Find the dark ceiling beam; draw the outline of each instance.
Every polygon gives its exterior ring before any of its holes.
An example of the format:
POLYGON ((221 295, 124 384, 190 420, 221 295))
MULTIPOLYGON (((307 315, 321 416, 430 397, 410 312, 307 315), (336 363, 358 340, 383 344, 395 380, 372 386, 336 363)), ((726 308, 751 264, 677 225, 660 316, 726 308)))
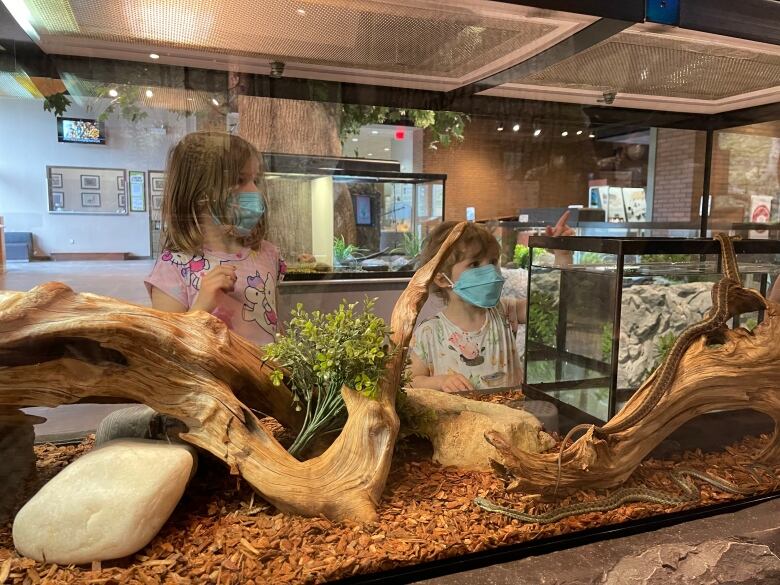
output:
POLYGON ((590 48, 610 38, 634 24, 630 21, 601 18, 583 29, 566 38, 545 50, 517 64, 492 75, 462 87, 455 89, 452 93, 459 95, 471 95, 514 81, 525 78, 590 48))
POLYGON ((501 3, 528 6, 538 8, 596 16, 603 18, 635 22, 643 22, 645 17, 645 0, 521 0, 517 1, 509 0, 501 0, 501 3))
POLYGON ((683 28, 778 45, 780 41, 780 1, 776 0, 680 0, 679 26, 683 28))

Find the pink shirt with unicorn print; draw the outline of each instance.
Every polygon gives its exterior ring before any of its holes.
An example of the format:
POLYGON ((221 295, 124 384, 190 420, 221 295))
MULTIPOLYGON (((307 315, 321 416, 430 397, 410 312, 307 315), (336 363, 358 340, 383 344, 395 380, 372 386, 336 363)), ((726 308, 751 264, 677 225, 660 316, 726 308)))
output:
POLYGON ((278 285, 286 271, 286 266, 280 255, 278 248, 269 242, 263 241, 257 252, 245 247, 236 254, 227 254, 206 249, 203 254, 195 256, 164 250, 145 282, 150 295, 152 286, 190 308, 199 292, 201 279, 212 269, 223 264, 229 264, 236 267, 237 280, 234 292, 222 295, 223 302, 211 313, 225 322, 232 331, 259 345, 264 345, 273 341, 278 327, 278 320, 276 302, 278 285))

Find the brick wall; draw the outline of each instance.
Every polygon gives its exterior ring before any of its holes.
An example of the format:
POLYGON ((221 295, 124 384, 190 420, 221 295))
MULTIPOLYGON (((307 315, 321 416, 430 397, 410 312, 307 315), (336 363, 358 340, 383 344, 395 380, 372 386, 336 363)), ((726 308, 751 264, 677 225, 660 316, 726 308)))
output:
POLYGON ((445 217, 449 219, 463 219, 468 206, 475 206, 477 220, 515 215, 520 208, 533 207, 564 207, 570 204, 587 204, 587 191, 588 173, 594 171, 596 158, 592 141, 586 139, 554 140, 547 138, 534 139, 527 127, 516 133, 512 132, 508 124, 503 133, 496 132, 496 121, 483 118, 475 118, 466 126, 463 142, 448 148, 429 149, 430 136, 426 133, 423 166, 424 173, 447 173, 445 209, 445 217))
POLYGON ((660 128, 657 133, 652 221, 685 222, 695 220, 699 215, 698 209, 702 195, 705 136, 703 132, 660 128))

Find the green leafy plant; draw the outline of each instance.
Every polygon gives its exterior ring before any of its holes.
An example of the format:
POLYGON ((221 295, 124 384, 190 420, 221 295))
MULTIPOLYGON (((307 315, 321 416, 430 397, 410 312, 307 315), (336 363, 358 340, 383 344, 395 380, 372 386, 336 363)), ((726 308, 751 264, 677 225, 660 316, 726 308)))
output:
POLYGON ((652 368, 653 369, 657 368, 664 361, 671 350, 678 336, 671 332, 669 332, 658 337, 655 350, 656 356, 656 361, 652 368))
POLYGON ((528 332, 529 340, 551 347, 555 347, 557 326, 558 322, 558 313, 557 300, 553 294, 539 290, 531 291, 529 303, 528 332))
POLYGON ((401 253, 411 259, 416 258, 420 253, 422 245, 422 238, 414 232, 405 232, 403 236, 402 240, 399 246, 390 251, 395 254, 401 253))
POLYGON ((601 339, 601 351, 602 361, 608 361, 611 359, 612 351, 613 337, 612 324, 608 322, 603 324, 601 339))
POLYGON ((343 265, 354 259, 353 254, 364 251, 364 250, 352 244, 347 244, 343 236, 338 236, 340 237, 334 238, 333 253, 335 265, 343 265))
POLYGON ((396 124, 404 122, 410 122, 416 127, 429 130, 432 138, 428 145, 431 149, 436 149, 440 146, 447 147, 464 139, 464 133, 465 125, 470 119, 468 115, 455 112, 411 109, 401 109, 378 106, 372 106, 343 104, 341 114, 340 137, 343 144, 349 135, 357 134, 362 126, 373 124, 396 124))
POLYGON ((530 251, 528 247, 522 244, 516 244, 514 249, 513 258, 513 263, 519 268, 523 268, 527 270, 529 266, 530 262, 530 251))
MULTIPOLYGON (((142 110, 138 103, 141 98, 141 87, 132 85, 124 85, 119 88, 118 95, 112 98, 110 103, 106 108, 97 118, 101 122, 107 120, 109 116, 118 110, 121 117, 130 122, 137 122, 147 117, 148 113, 142 110)), ((97 97, 110 97, 109 90, 106 86, 99 89, 97 97)))
POLYGON ((45 97, 43 104, 43 110, 53 112, 55 116, 60 116, 65 113, 72 102, 67 95, 67 92, 60 92, 45 97))
POLYGON ((642 255, 638 258, 640 263, 667 263, 690 262, 693 258, 693 256, 689 254, 650 254, 648 255, 642 255))
POLYGON ((357 303, 342 302, 336 311, 329 313, 316 312, 307 313, 300 302, 293 311, 283 334, 278 334, 276 341, 265 347, 265 355, 286 370, 276 369, 270 378, 275 385, 280 385, 286 374, 298 411, 303 403, 306 412, 302 429, 288 451, 297 457, 315 438, 338 431, 343 427, 346 412, 341 390, 344 385, 372 398, 377 396, 379 382, 387 361, 395 353, 388 348, 389 328, 381 318, 372 313, 376 299, 365 298, 361 314, 356 312, 357 303))

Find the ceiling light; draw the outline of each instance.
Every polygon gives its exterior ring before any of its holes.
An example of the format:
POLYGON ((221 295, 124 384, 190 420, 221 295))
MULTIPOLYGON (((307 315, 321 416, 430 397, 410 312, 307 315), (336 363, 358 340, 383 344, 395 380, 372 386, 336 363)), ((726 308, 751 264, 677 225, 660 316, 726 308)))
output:
POLYGON ((533 133, 534 138, 535 137, 537 137, 541 134, 542 130, 540 129, 535 129, 533 133))
POLYGON ((218 100, 216 98, 212 98, 211 102, 212 102, 213 105, 218 107, 220 105, 218 100))
POLYGON ((578 130, 576 133, 577 136, 578 134, 578 136, 582 134, 583 132, 582 130, 578 130))
POLYGON ((384 150, 385 152, 389 152, 391 149, 389 147, 385 147, 384 150))
POLYGON ((298 15, 303 16, 307 15, 306 14, 306 10, 302 8, 298 8, 296 11, 298 15))
POLYGON ((568 136, 568 131, 563 131, 561 134, 562 137, 564 137, 568 136))
POLYGON ((354 137, 350 140, 352 140, 352 142, 357 142, 360 140, 356 137, 354 137))
POLYGON ((193 98, 189 97, 185 99, 187 99, 187 101, 194 101, 193 98))
POLYGON ((371 130, 371 134, 374 135, 378 135, 379 133, 379 131, 377 130, 371 130))
POLYGON ((588 137, 591 138, 595 138, 595 134, 593 133, 589 133, 588 137))
POLYGON ((117 90, 112 88, 108 91, 109 96, 114 97, 114 98, 118 96, 118 92, 117 90))
POLYGON ((154 94, 153 93, 151 89, 147 89, 145 92, 146 97, 148 98, 152 98, 154 94))
POLYGON ((499 132, 501 132, 504 130, 504 126, 503 123, 499 123, 497 126, 496 130, 499 132))
POLYGON ((513 131, 515 132, 519 131, 520 127, 520 125, 519 123, 515 123, 512 128, 513 131))
POLYGON ((368 153, 367 156, 369 157, 373 156, 373 153, 368 153))
POLYGON ((160 58, 159 54, 154 53, 150 53, 149 56, 151 59, 156 60, 160 58))

